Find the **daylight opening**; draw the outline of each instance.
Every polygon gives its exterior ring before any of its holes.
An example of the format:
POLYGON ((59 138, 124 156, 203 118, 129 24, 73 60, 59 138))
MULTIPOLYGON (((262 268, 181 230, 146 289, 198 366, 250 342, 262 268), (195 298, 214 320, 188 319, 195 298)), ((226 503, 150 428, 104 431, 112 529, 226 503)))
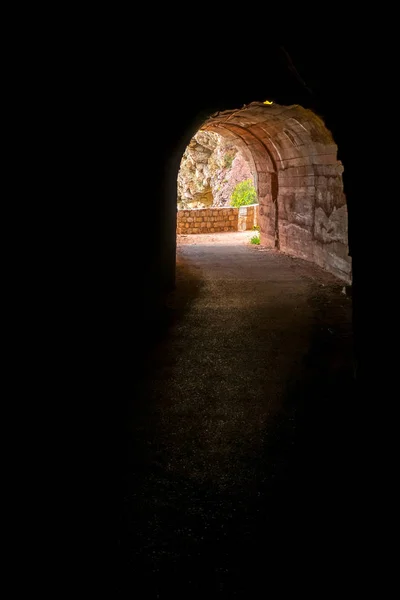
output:
POLYGON ((347 282, 351 283, 351 259, 348 252, 347 204, 343 189, 342 164, 337 158, 337 147, 330 132, 321 118, 312 111, 298 105, 286 106, 264 102, 254 102, 239 109, 215 113, 208 118, 190 141, 183 155, 178 175, 178 208, 177 233, 191 235, 198 233, 229 232, 252 228, 260 230, 260 244, 314 262, 347 282))

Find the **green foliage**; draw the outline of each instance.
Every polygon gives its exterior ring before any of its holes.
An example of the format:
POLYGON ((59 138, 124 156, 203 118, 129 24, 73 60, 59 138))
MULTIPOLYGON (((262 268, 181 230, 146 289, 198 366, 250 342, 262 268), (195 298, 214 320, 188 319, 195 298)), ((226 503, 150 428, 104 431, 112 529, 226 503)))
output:
POLYGON ((231 196, 231 206, 236 207, 253 204, 257 204, 257 194, 255 189, 251 178, 250 178, 237 184, 231 196))
POLYGON ((260 236, 261 235, 257 234, 253 236, 252 236, 250 240, 250 242, 251 244, 260 245, 260 236))

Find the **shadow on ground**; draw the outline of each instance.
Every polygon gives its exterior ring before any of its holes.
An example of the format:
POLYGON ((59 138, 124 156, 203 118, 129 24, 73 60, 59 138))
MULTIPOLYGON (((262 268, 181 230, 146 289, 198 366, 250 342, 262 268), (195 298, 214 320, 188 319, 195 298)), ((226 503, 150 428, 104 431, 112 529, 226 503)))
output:
POLYGON ((333 574, 340 553, 342 564, 340 578, 345 577, 351 515, 351 433, 354 419, 351 314, 351 299, 342 295, 342 285, 328 278, 324 283, 287 257, 248 255, 254 272, 271 260, 271 279, 260 279, 239 265, 244 248, 239 254, 212 258, 204 247, 179 257, 176 290, 169 296, 141 361, 141 367, 121 444, 122 467, 121 518, 117 526, 118 566, 115 589, 121 595, 140 589, 140 598, 192 597, 253 598, 264 585, 281 580, 281 586, 293 585, 313 572, 333 574), (287 269, 286 281, 279 273, 287 269))

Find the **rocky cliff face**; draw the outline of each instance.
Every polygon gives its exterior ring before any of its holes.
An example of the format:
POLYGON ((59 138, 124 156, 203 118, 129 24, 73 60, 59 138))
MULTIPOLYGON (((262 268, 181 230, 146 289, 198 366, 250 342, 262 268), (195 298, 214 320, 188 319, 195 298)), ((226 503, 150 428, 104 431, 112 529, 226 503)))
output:
POLYGON ((199 131, 192 139, 183 155, 178 176, 178 208, 204 208, 210 206, 228 206, 230 202, 230 197, 235 187, 239 182, 252 177, 249 165, 239 150, 229 141, 215 133, 199 131))

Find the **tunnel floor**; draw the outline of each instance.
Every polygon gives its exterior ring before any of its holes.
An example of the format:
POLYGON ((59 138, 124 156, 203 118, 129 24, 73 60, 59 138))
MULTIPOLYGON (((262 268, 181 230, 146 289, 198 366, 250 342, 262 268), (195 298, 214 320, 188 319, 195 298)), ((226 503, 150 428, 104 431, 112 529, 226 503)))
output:
POLYGON ((150 344, 135 391, 124 439, 123 506, 118 544, 119 560, 118 591, 137 590, 140 598, 190 597, 259 598, 261 591, 279 580, 281 591, 289 585, 297 586, 299 579, 314 582, 324 573, 344 572, 351 480, 347 458, 349 439, 347 420, 351 407, 353 388, 353 349, 350 296, 343 293, 344 283, 312 264, 260 247, 234 243, 226 236, 226 243, 177 243, 177 287, 168 298, 160 335, 150 344))

